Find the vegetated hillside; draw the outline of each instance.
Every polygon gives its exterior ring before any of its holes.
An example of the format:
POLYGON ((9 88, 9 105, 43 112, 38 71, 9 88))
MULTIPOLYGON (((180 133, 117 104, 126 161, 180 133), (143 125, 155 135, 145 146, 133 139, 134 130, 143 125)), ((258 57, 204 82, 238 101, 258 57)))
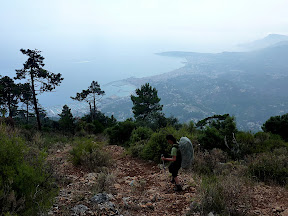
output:
MULTIPOLYGON (((141 78, 132 78, 125 80, 128 84, 133 84, 137 89, 147 81, 158 90, 158 94, 164 107, 164 111, 167 116, 172 115, 177 118, 182 122, 186 122, 191 120, 197 121, 211 115, 228 113, 236 117, 238 128, 242 130, 251 130, 256 131, 260 129, 262 124, 271 116, 280 115, 284 114, 288 112, 288 65, 287 63, 288 47, 287 43, 279 43, 267 48, 250 52, 226 52, 215 54, 180 52, 168 52, 160 54, 162 55, 186 58, 187 63, 183 68, 164 74, 151 77, 141 78)), ((132 104, 129 96, 126 99, 114 100, 102 105, 102 111, 109 114, 113 114, 118 119, 124 119, 132 116, 131 108, 132 104)))
MULTIPOLYGON (((104 147, 109 152, 113 159, 113 166, 109 168, 109 172, 105 174, 104 172, 97 173, 87 170, 87 167, 75 167, 68 159, 71 146, 67 145, 62 149, 52 150, 49 156, 49 160, 53 165, 54 170, 59 179, 60 192, 49 212, 50 215, 152 215, 201 215, 193 210, 197 205, 195 201, 199 201, 201 192, 201 181, 198 175, 181 169, 179 177, 184 190, 178 193, 173 190, 174 186, 170 181, 171 177, 167 168, 164 168, 155 163, 142 160, 138 158, 134 158, 126 154, 124 148, 119 146, 111 145, 104 147)), ((244 185, 240 179, 235 180, 232 175, 225 176, 225 191, 231 192, 229 199, 231 203, 225 203, 225 207, 232 203, 231 210, 236 209, 240 212, 244 212, 248 210, 247 215, 287 215, 288 210, 287 205, 287 190, 279 186, 271 186, 263 184, 248 185, 244 185)), ((207 197, 213 199, 217 191, 215 188, 207 197)), ((203 215, 209 209, 203 209, 203 215)), ((211 213, 208 215, 215 215, 211 213)))

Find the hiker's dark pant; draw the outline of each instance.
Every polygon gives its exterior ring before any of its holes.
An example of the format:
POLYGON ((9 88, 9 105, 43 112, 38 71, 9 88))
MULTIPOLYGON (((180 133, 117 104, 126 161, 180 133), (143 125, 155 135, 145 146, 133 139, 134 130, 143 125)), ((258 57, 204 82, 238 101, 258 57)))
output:
POLYGON ((169 167, 169 172, 172 174, 173 178, 177 177, 178 176, 178 172, 181 167, 181 164, 178 164, 174 162, 172 162, 169 167))

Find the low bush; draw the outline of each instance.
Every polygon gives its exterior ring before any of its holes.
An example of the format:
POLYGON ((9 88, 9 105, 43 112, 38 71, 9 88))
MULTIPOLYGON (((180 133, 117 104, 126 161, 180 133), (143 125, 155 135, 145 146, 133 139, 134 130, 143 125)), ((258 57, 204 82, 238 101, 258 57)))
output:
POLYGON ((103 168, 111 165, 111 159, 109 153, 104 151, 103 148, 103 144, 101 143, 97 143, 91 139, 83 138, 76 141, 75 140, 75 145, 71 151, 70 153, 71 155, 71 160, 74 165, 80 165, 86 168, 91 171, 99 171, 103 169, 103 168))
POLYGON ((167 134, 175 134, 176 132, 176 130, 171 127, 167 127, 162 129, 158 132, 153 133, 149 140, 145 145, 142 152, 141 153, 141 157, 144 159, 148 160, 152 160, 156 162, 159 162, 161 157, 161 154, 163 154, 167 157, 170 153, 172 146, 167 142, 166 137, 167 134))
POLYGON ((288 183, 288 152, 287 148, 279 148, 281 149, 276 149, 272 152, 267 152, 254 155, 248 158, 248 171, 251 176, 261 181, 269 183, 270 182, 274 182, 281 185, 287 185, 288 183))
POLYGON ((130 141, 129 139, 130 145, 134 145, 137 142, 144 140, 148 140, 151 136, 153 133, 152 129, 144 127, 139 127, 135 129, 134 129, 131 134, 130 141))
POLYGON ((220 163, 224 163, 226 162, 228 157, 227 154, 220 149, 214 149, 210 151, 207 150, 195 152, 195 157, 193 163, 193 171, 197 172, 195 173, 203 174, 208 175, 206 174, 211 174, 215 173, 217 168, 218 168, 220 163))
POLYGON ((274 149, 284 147, 288 147, 288 144, 284 142, 280 136, 278 135, 273 134, 264 132, 259 132, 255 134, 253 134, 249 132, 238 132, 236 135, 236 141, 238 145, 237 154, 237 158, 239 159, 243 159, 247 155, 258 153, 267 152, 273 151, 274 149))
POLYGON ((132 156, 133 157, 140 157, 141 152, 142 152, 145 145, 146 144, 153 133, 153 132, 150 128, 144 127, 139 127, 135 129, 132 132, 129 142, 129 147, 128 151, 132 156))
POLYGON ((213 176, 203 176, 202 183, 200 189, 200 194, 198 198, 199 201, 192 203, 191 207, 191 214, 194 212, 200 213, 200 215, 207 215, 211 212, 221 215, 226 216, 241 216, 247 215, 249 208, 249 195, 246 191, 245 184, 243 180, 236 176, 231 175, 223 177, 218 177, 211 175, 213 176))
POLYGON ((136 128, 136 124, 133 122, 129 120, 124 121, 126 122, 119 122, 114 126, 110 128, 107 129, 106 132, 108 135, 109 136, 110 144, 112 144, 124 146, 128 146, 129 141, 132 131, 136 128))
POLYGON ((199 134, 198 139, 198 140, 200 144, 203 149, 212 150, 210 149, 217 148, 222 149, 225 147, 226 149, 224 142, 224 137, 220 132, 220 131, 213 127, 208 127, 202 132, 204 133, 199 134))
POLYGON ((97 180, 94 187, 93 188, 93 192, 96 194, 105 192, 108 193, 113 192, 112 189, 113 184, 115 181, 115 176, 113 174, 105 172, 100 172, 98 176, 97 175, 97 180))
POLYGON ((129 147, 128 152, 132 157, 140 157, 141 155, 145 145, 146 145, 148 141, 144 140, 140 140, 142 141, 139 141, 135 143, 129 147))
POLYGON ((45 154, 36 149, 32 149, 28 147, 23 139, 19 137, 14 131, 8 131, 6 126, 0 125, 0 212, 4 213, 24 215, 37 215, 44 212, 52 205, 54 197, 57 195, 58 190, 52 178, 52 172, 49 166, 45 161, 45 154))

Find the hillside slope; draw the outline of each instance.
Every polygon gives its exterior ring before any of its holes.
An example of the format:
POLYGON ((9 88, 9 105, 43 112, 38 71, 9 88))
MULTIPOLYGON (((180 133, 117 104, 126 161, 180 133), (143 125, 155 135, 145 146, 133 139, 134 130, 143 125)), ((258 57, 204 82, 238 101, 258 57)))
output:
MULTIPOLYGON (((182 122, 187 122, 191 120, 195 122, 215 114, 223 114, 228 113, 235 116, 239 129, 257 131, 261 130, 262 124, 272 116, 281 115, 288 112, 288 66, 286 58, 288 54, 288 45, 284 43, 279 45, 251 52, 233 53, 227 52, 215 54, 180 52, 175 52, 163 53, 163 55, 174 56, 186 58, 187 62, 185 66, 177 70, 164 74, 150 77, 138 78, 131 78, 123 81, 129 86, 133 85, 138 88, 145 83, 148 82, 158 90, 158 94, 164 107, 163 111, 168 116, 173 116, 177 118, 182 122)), ((130 97, 115 97, 113 100, 109 99, 103 101, 101 108, 103 112, 114 115, 117 119, 122 120, 133 116, 131 111, 132 105, 130 97)))
MULTIPOLYGON (((53 165, 55 174, 58 178, 60 189, 60 193, 48 215, 122 215, 126 216, 139 215, 139 216, 150 215, 160 216, 165 215, 186 215, 189 211, 192 201, 199 197, 199 190, 200 178, 189 173, 181 172, 180 174, 181 180, 184 190, 183 192, 174 192, 173 186, 169 181, 170 178, 167 169, 163 170, 157 164, 133 158, 126 154, 122 147, 110 145, 105 149, 110 152, 114 161, 113 165, 108 172, 114 176, 109 185, 109 193, 106 197, 105 193, 95 195, 95 185, 100 182, 101 174, 89 172, 83 168, 74 167, 68 159, 71 146, 67 145, 63 148, 50 152, 49 160, 53 165), (99 201, 101 197, 103 201, 99 201)), ((247 188, 251 196, 250 202, 252 206, 249 212, 252 215, 261 215, 265 216, 278 215, 285 216, 288 212, 288 191, 283 188, 264 185, 260 184, 256 184, 247 188)), ((190 215, 197 215, 190 212, 190 215)))

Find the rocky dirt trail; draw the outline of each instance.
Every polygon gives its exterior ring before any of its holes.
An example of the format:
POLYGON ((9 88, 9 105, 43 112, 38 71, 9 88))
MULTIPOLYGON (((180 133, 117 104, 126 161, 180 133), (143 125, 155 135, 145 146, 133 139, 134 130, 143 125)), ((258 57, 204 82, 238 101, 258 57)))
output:
MULTIPOLYGON (((114 177, 109 189, 109 194, 104 193, 96 195, 95 186, 100 173, 92 173, 85 169, 73 166, 68 159, 71 148, 68 144, 63 149, 57 150, 51 153, 48 159, 52 162, 55 175, 60 188, 59 195, 49 213, 49 215, 119 215, 127 216, 134 215, 144 216, 181 215, 185 215, 189 210, 192 200, 196 198, 197 190, 197 184, 190 174, 183 172, 179 174, 184 191, 176 193, 173 189, 174 185, 169 182, 170 178, 167 168, 164 170, 158 165, 152 162, 145 161, 126 155, 123 147, 111 145, 106 147, 106 150, 110 152, 113 159, 113 165, 108 171, 114 177)), ((253 208, 250 212, 254 215, 265 215, 270 216, 274 215, 283 216, 288 216, 288 196, 287 189, 279 188, 263 185, 258 185, 250 190, 252 198, 251 203, 253 208)))

